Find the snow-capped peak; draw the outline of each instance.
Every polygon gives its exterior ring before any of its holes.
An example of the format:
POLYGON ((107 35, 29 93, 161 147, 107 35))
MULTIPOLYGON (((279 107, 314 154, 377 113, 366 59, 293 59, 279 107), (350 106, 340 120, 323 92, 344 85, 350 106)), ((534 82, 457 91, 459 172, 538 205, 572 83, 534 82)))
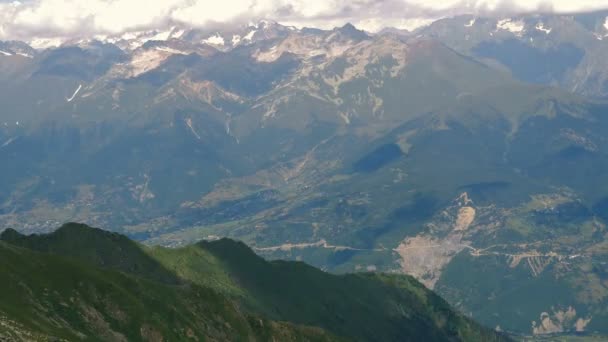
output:
POLYGON ((186 30, 173 26, 169 28, 160 30, 139 31, 127 32, 117 35, 109 37, 101 37, 100 41, 101 41, 118 45, 120 48, 128 50, 134 50, 142 46, 149 41, 166 41, 172 39, 181 38, 185 31, 186 30))

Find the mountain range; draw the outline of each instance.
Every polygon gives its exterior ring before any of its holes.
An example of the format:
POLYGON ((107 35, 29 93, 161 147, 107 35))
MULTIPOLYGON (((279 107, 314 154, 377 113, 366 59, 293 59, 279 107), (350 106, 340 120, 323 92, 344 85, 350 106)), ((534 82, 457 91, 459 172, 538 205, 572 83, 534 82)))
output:
MULTIPOLYGON (((269 21, 220 30, 181 28, 135 32, 113 37, 78 38, 52 47, 50 41, 0 42, 0 161, 0 227, 12 227, 25 234, 50 232, 66 221, 77 221, 121 233, 146 244, 179 247, 224 237, 242 240, 264 258, 301 260, 333 273, 370 271, 411 274, 466 315, 493 329, 525 334, 608 332, 607 212, 608 129, 608 28, 606 11, 576 15, 527 15, 502 18, 464 16, 443 19, 414 31, 388 30, 372 34, 348 25, 330 30, 288 27, 269 21)), ((316 325, 278 315, 276 320, 316 325)), ((343 330, 329 332, 343 337, 343 330)))

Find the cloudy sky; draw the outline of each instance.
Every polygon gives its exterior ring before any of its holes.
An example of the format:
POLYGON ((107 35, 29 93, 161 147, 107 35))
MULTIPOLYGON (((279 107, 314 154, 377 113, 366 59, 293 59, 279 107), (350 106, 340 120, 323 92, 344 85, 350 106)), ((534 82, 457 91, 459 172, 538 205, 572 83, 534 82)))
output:
POLYGON ((608 0, 394 0, 205 0, 26 0, 14 1, 0 0, 0 39, 29 39, 33 37, 87 37, 98 34, 115 34, 127 31, 162 27, 178 23, 194 26, 207 26, 245 22, 264 18, 298 26, 329 28, 349 22, 373 32, 388 26, 410 29, 440 17, 466 13, 495 14, 500 13, 547 11, 560 12, 578 12, 608 8, 608 0))

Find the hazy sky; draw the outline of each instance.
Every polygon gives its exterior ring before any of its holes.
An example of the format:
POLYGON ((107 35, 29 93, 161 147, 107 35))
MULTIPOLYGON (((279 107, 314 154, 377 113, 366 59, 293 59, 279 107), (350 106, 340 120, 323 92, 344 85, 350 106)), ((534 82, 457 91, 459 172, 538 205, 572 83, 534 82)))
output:
POLYGON ((608 0, 515 0, 511 1, 487 0, 281 0, 32 0, 12 1, 0 0, 0 39, 27 39, 31 37, 85 37, 97 34, 112 34, 132 30, 166 26, 175 23, 183 23, 194 26, 205 26, 243 22, 264 18, 298 26, 308 26, 328 28, 350 22, 361 28, 373 31, 389 26, 411 28, 443 16, 467 13, 482 13, 486 14, 541 11, 576 12, 608 8, 608 0))

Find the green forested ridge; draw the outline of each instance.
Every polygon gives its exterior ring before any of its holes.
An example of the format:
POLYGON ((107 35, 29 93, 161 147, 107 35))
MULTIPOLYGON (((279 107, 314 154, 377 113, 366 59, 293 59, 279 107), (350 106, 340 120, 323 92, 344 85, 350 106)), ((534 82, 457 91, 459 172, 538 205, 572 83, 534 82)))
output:
POLYGON ((108 341, 219 340, 333 341, 337 340, 418 341, 499 341, 508 339, 455 312, 440 298, 409 276, 364 274, 331 275, 299 262, 268 262, 257 256, 244 244, 225 239, 211 242, 204 242, 178 249, 143 247, 119 235, 77 224, 66 224, 52 234, 24 236, 9 228, 0 237, 0 286, 0 339, 17 340, 104 340, 108 341))

